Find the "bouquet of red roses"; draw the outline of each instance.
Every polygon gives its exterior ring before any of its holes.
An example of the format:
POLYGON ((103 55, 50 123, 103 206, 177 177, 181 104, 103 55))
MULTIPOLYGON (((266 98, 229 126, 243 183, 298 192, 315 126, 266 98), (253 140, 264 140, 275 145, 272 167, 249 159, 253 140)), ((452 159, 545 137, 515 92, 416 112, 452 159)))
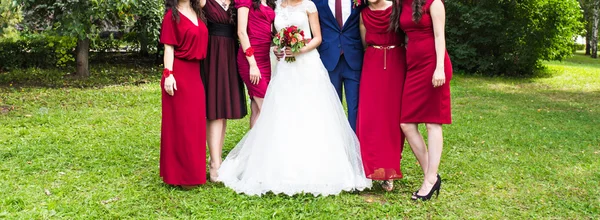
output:
MULTIPOLYGON (((306 42, 304 38, 304 31, 300 29, 296 26, 290 26, 280 30, 274 37, 273 42, 277 47, 283 50, 287 47, 290 47, 292 52, 295 53, 300 52, 300 49, 306 45, 306 42)), ((295 57, 285 57, 285 61, 289 62, 293 62, 296 60, 295 57)))

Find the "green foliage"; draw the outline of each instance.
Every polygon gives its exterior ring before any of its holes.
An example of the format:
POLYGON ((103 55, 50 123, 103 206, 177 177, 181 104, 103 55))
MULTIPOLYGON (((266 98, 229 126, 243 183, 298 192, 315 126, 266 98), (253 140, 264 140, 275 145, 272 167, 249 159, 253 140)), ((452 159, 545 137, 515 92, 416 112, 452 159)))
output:
POLYGON ((51 29, 62 35, 74 37, 80 39, 93 39, 98 32, 100 28, 109 27, 124 27, 134 18, 130 11, 134 0, 121 0, 117 1, 111 0, 91 0, 85 1, 63 0, 45 1, 47 0, 27 0, 24 2, 25 9, 29 11, 28 24, 35 29, 51 29))
POLYGON ((164 13, 164 5, 163 1, 156 1, 140 1, 135 4, 133 10, 136 16, 135 19, 136 20, 132 30, 133 30, 133 42, 137 42, 139 46, 142 53, 148 52, 155 51, 159 36, 160 32, 160 26, 162 21, 162 17, 164 13))
POLYGON ((63 67, 74 62, 73 49, 76 44, 76 38, 64 37, 46 34, 25 34, 18 38, 10 40, 0 40, 0 61, 0 70, 8 70, 16 68, 41 67, 52 67, 54 66, 63 67))
POLYGON ((474 1, 470 0, 447 0, 446 4, 447 16, 447 45, 455 68, 468 72, 490 75, 531 75, 540 66, 542 60, 562 60, 572 55, 573 37, 580 33, 583 28, 581 21, 582 13, 577 0, 505 0, 501 1, 491 0, 474 1))
MULTIPOLYGON (((48 69, 36 68, 17 69, 5 72, 0 74, 0 87, 9 87, 36 86, 49 88, 72 87, 78 88, 99 87, 113 85, 116 83, 123 85, 130 84, 139 84, 153 81, 160 80, 159 68, 150 64, 151 61, 141 60, 137 60, 136 64, 124 64, 116 65, 112 62, 106 61, 92 66, 90 77, 84 79, 73 77, 71 72, 64 68, 52 68, 48 69)), ((120 57, 115 57, 115 59, 122 60, 128 58, 120 57)))
POLYGON ((585 49, 585 45, 583 44, 579 44, 575 43, 574 45, 573 43, 573 50, 575 51, 579 50, 583 50, 585 49))
POLYGON ((17 38, 19 34, 15 28, 15 25, 19 23, 22 19, 21 7, 11 0, 0 0, 0 40, 12 39, 17 38))
POLYGON ((128 39, 130 34, 126 34, 126 36, 120 39, 114 38, 115 37, 111 34, 108 38, 104 38, 96 37, 94 40, 93 38, 90 46, 90 50, 94 52, 133 52, 134 47, 128 46, 132 44, 131 42, 126 39, 128 39))
POLYGON ((77 69, 77 75, 84 77, 89 76, 88 56, 90 39, 94 39, 101 30, 118 28, 117 29, 121 30, 132 20, 133 16, 129 11, 134 0, 88 0, 84 1, 70 0, 56 0, 52 1, 42 0, 28 0, 24 2, 24 9, 28 11, 27 22, 32 30, 50 30, 62 36, 68 36, 78 39, 76 49, 77 69))
MULTIPOLYGON (((373 189, 359 193, 343 193, 339 196, 315 197, 310 195, 253 197, 238 194, 220 184, 208 184, 190 191, 183 191, 163 184, 158 172, 160 133, 160 68, 152 69, 150 65, 131 66, 109 65, 90 69, 93 73, 90 78, 99 87, 83 88, 70 85, 80 80, 62 79, 68 85, 60 88, 18 87, 0 83, 0 212, 0 217, 7 219, 600 219, 600 176, 598 172, 600 153, 600 61, 578 55, 567 62, 548 62, 548 77, 510 79, 456 75, 452 80, 454 124, 444 127, 444 148, 440 172, 444 180, 440 197, 428 202, 410 202, 410 195, 421 185, 422 173, 408 145, 404 148, 402 162, 403 179, 395 182, 395 191, 386 194, 376 182, 373 189), (128 77, 149 77, 150 83, 138 85, 128 77), (112 79, 114 86, 103 86, 112 79)), ((232 149, 248 130, 248 120, 228 120, 225 154, 232 149)), ((17 70, 29 75, 34 70, 17 70)))

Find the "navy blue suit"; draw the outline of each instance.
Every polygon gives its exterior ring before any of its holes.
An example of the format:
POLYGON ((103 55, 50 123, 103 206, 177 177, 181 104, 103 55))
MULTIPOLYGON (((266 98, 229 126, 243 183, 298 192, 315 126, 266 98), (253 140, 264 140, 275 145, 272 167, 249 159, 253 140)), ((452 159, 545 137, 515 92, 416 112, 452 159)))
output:
MULTIPOLYGON (((340 28, 334 15, 330 8, 327 0, 313 0, 318 10, 322 36, 323 39, 321 44, 318 48, 322 62, 329 72, 330 79, 336 90, 341 102, 342 98, 342 84, 344 88, 348 110, 348 119, 351 126, 356 132, 356 121, 358 105, 358 101, 360 76, 363 62, 363 49, 359 27, 359 23, 360 11, 364 6, 352 7, 352 11, 342 28, 340 28)), ((344 1, 353 1, 351 0, 341 0, 344 1)))

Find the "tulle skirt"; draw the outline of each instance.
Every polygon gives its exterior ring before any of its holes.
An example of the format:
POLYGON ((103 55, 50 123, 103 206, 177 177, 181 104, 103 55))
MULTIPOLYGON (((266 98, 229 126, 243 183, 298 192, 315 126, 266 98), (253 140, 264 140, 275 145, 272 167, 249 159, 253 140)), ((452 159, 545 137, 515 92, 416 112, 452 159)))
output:
POLYGON ((317 196, 335 195, 343 191, 361 190, 371 187, 371 181, 365 177, 361 159, 358 140, 348 122, 341 103, 317 52, 313 51, 297 57, 297 62, 289 63, 282 60, 277 63, 276 70, 267 90, 260 116, 255 125, 228 155, 219 171, 219 179, 227 186, 239 193, 250 195, 261 195, 269 192, 291 195, 302 193, 308 193, 317 196))

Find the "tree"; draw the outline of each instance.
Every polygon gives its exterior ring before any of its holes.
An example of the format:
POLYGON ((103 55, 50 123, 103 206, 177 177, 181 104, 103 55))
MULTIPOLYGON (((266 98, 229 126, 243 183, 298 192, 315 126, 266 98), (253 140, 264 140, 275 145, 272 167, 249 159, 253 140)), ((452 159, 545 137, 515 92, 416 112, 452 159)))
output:
POLYGON ((591 55, 592 58, 597 58, 598 36, 598 25, 600 17, 598 16, 600 4, 599 0, 578 0, 580 6, 583 11, 584 20, 586 33, 586 50, 585 55, 591 55))
POLYGON ((581 22, 582 15, 578 0, 446 0, 448 49, 453 60, 453 66, 457 69, 469 72, 477 72, 489 75, 528 75, 534 73, 537 68, 541 66, 541 60, 560 60, 572 55, 573 38, 583 30, 581 22))
POLYGON ((132 30, 136 32, 136 38, 140 46, 140 52, 142 56, 147 56, 149 53, 149 46, 153 43, 158 42, 159 33, 162 17, 164 14, 164 4, 162 1, 154 0, 148 1, 139 1, 135 6, 134 12, 136 16, 136 20, 132 30))
POLYGON ((15 27, 22 19, 22 14, 19 6, 11 0, 0 0, 0 39, 8 39, 17 37, 18 33, 15 27))
POLYGON ((69 36, 77 38, 76 55, 77 70, 76 71, 77 76, 84 77, 89 76, 89 55, 90 41, 104 25, 109 25, 121 27, 124 22, 133 19, 128 12, 135 0, 87 0, 83 1, 75 0, 24 0, 23 9, 27 11, 25 18, 33 30, 49 30, 54 31, 60 35, 69 36))
POLYGON ((585 50, 585 55, 590 55, 591 53, 591 46, 590 42, 592 30, 591 27, 592 22, 589 22, 591 17, 591 11, 589 6, 591 1, 589 0, 578 0, 579 3, 582 11, 583 11, 583 22, 585 26, 585 37, 586 41, 585 50))
POLYGON ((597 58, 598 48, 598 26, 599 20, 598 22, 599 16, 599 1, 596 0, 591 2, 591 37, 590 41, 591 51, 591 57, 593 58, 597 58))

